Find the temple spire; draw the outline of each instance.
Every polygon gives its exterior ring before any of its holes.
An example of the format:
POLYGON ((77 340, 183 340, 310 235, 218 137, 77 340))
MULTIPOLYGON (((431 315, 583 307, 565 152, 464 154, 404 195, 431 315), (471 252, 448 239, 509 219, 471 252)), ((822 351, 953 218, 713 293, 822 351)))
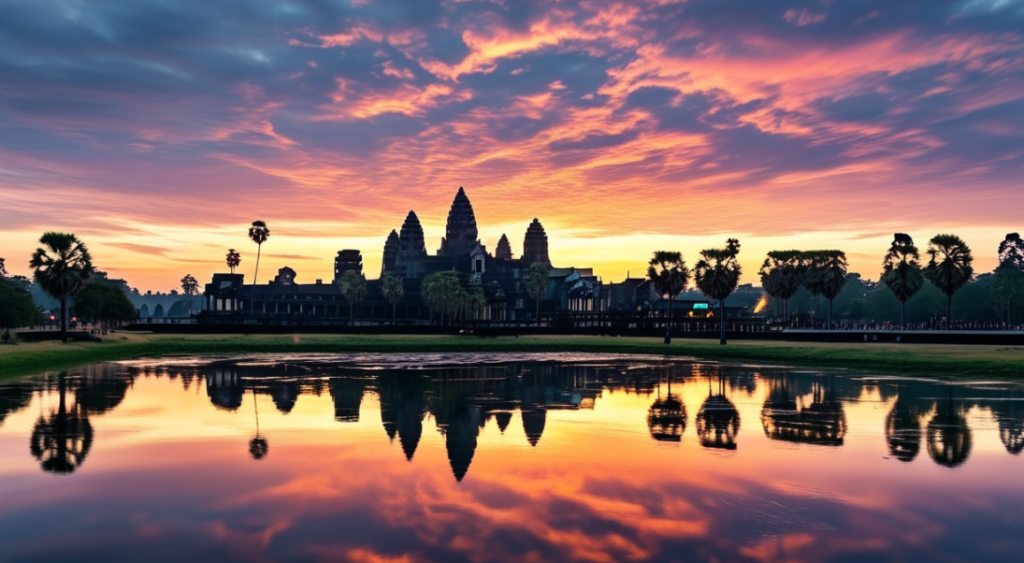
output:
POLYGON ((439 255, 456 257, 463 256, 468 257, 473 250, 479 245, 477 225, 472 205, 461 185, 454 199, 448 216, 446 228, 446 235, 442 240, 441 248, 437 251, 439 255))

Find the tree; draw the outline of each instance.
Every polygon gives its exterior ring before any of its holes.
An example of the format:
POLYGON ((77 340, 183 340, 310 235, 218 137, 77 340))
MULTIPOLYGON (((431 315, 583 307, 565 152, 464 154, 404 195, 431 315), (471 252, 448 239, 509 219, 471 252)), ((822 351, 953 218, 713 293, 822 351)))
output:
POLYGON ((354 304, 360 302, 365 298, 367 292, 365 276, 353 270, 347 270, 338 282, 339 288, 342 293, 350 305, 350 322, 354 317, 354 304))
POLYGON ((672 251, 656 251, 649 262, 647 275, 657 292, 668 299, 668 314, 669 320, 666 324, 665 344, 671 344, 671 324, 673 300, 685 289, 689 281, 690 273, 680 252, 672 251))
POLYGON ((947 306, 946 329, 950 329, 952 312, 952 296, 970 280, 974 273, 972 265, 973 259, 970 249, 962 239, 955 235, 949 234, 938 234, 930 240, 928 249, 929 261, 925 269, 925 277, 947 297, 947 306))
POLYGON ((773 251, 769 252, 759 272, 762 288, 770 297, 781 300, 784 305, 783 317, 788 319, 789 299, 803 286, 804 270, 801 251, 795 250, 773 251))
POLYGON ((393 324, 396 324, 396 313, 397 305, 404 297, 404 283, 402 278, 391 274, 385 274, 382 278, 382 293, 385 298, 393 307, 393 324))
POLYGON ((833 301, 841 292, 846 283, 848 263, 844 252, 839 250, 820 251, 821 266, 819 275, 821 291, 828 301, 827 324, 827 330, 831 330, 832 326, 831 321, 832 317, 833 301))
POLYGON ((463 289, 457 273, 453 271, 443 271, 431 274, 424 278, 421 291, 421 296, 426 306, 443 320, 454 315, 457 310, 463 289))
POLYGON ((901 330, 906 330, 906 302, 914 296, 924 285, 924 276, 920 262, 920 255, 910 236, 901 233, 897 233, 883 261, 883 271, 880 277, 882 282, 889 288, 900 304, 900 324, 901 330))
POLYGON ((94 272, 91 257, 85 244, 72 234, 51 231, 43 234, 39 241, 43 246, 38 248, 31 257, 30 265, 34 271, 34 280, 45 292, 61 302, 61 337, 66 340, 67 332, 67 300, 77 295, 84 287, 94 272))
POLYGON ((1018 233, 1008 233, 999 246, 999 264, 994 273, 991 290, 993 305, 1002 317, 1003 322, 1010 324, 1015 310, 1022 308, 1024 297, 1024 243, 1018 233))
POLYGON ((803 280, 804 287, 810 292, 814 299, 814 304, 815 314, 817 314, 818 302, 818 298, 822 293, 823 289, 822 285, 823 281, 824 257, 821 251, 805 251, 801 253, 801 262, 804 273, 803 280))
POLYGON ((696 286, 708 297, 719 301, 720 309, 720 344, 726 345, 725 330, 725 300, 736 289, 741 273, 741 268, 736 258, 739 251, 739 242, 735 239, 729 239, 725 249, 706 249, 701 251, 701 260, 695 265, 694 274, 696 286))
POLYGON ((4 331, 4 340, 10 340, 10 329, 38 324, 41 320, 41 315, 39 310, 36 306, 29 291, 7 278, 0 277, 0 330, 4 331))
POLYGON ((75 315, 84 321, 94 323, 124 322, 133 320, 137 317, 138 313, 131 301, 123 291, 116 286, 97 280, 93 280, 79 294, 75 300, 74 309, 75 315))
POLYGON ((7 272, 4 258, 0 257, 0 278, 4 278, 8 275, 7 272))
POLYGON ((535 300, 536 306, 536 316, 535 320, 539 325, 540 317, 539 309, 540 307, 540 302, 543 298, 547 290, 550 271, 550 266, 542 262, 534 262, 530 267, 526 282, 526 291, 529 297, 535 300))
POLYGON ((271 233, 265 222, 260 220, 253 222, 248 232, 249 238, 258 245, 258 252, 253 281, 253 294, 250 303, 251 311, 255 312, 255 288, 257 280, 260 257, 262 244, 268 239, 271 233))
POLYGON ((236 250, 232 248, 228 252, 226 256, 226 264, 229 268, 231 274, 234 274, 235 268, 239 266, 241 261, 240 254, 236 250))
POLYGON ((187 275, 180 280, 182 289, 188 304, 188 312, 190 316, 192 311, 193 297, 199 292, 199 282, 190 274, 185 274, 187 275))
POLYGON ((62 373, 59 379, 59 404, 56 412, 51 412, 48 418, 40 417, 35 424, 30 440, 30 452, 40 463, 43 470, 49 473, 60 474, 69 474, 76 470, 85 460, 91 448, 94 432, 87 415, 77 401, 70 412, 66 405, 66 394, 67 390, 66 375, 62 373))

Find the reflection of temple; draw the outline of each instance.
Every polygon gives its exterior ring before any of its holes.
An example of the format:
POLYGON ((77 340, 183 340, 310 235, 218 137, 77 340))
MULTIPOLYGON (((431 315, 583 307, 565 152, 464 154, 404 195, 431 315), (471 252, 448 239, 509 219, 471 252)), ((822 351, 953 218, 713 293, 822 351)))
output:
POLYGON ((842 446, 847 428, 845 415, 841 402, 834 399, 831 389, 832 377, 827 388, 820 380, 815 379, 811 387, 812 403, 808 406, 800 408, 790 389, 791 382, 787 377, 771 381, 769 395, 763 406, 761 418, 765 433, 770 439, 828 446, 842 446))
POLYGON ((243 386, 237 369, 233 366, 225 366, 219 365, 212 367, 205 372, 207 394, 212 404, 219 409, 230 411, 234 411, 241 407, 245 390, 243 386))
MULTIPOLYGON (((493 255, 479 240, 475 213, 465 190, 460 187, 449 211, 445 234, 436 255, 428 255, 423 229, 415 212, 408 212, 399 232, 392 230, 384 243, 381 276, 392 275, 403 279, 405 295, 394 311, 399 320, 427 320, 429 314, 421 298, 421 282, 429 274, 445 271, 457 271, 465 284, 479 287, 486 297, 487 306, 475 316, 479 320, 531 320, 535 315, 534 301, 527 295, 525 284, 531 264, 538 262, 551 266, 548 249, 548 238, 540 222, 535 218, 525 230, 522 258, 514 258, 508 237, 503 234, 493 255)), ((362 257, 359 250, 346 249, 339 252, 335 260, 335 279, 303 284, 297 282, 298 274, 292 269, 284 266, 273 280, 264 285, 245 284, 243 274, 217 273, 206 287, 200 322, 239 322, 242 317, 259 317, 271 323, 293 320, 343 320, 348 318, 350 306, 336 284, 344 272, 351 270, 363 275, 362 257)), ((591 268, 550 268, 547 290, 541 304, 541 310, 594 311, 599 300, 601 284, 591 268)), ((356 319, 391 320, 392 308, 383 295, 381 280, 368 280, 366 298, 353 307, 356 319)))
POLYGON ((334 405, 335 420, 342 422, 358 422, 359 418, 362 399, 367 382, 361 377, 343 377, 341 378, 332 378, 328 384, 334 405))

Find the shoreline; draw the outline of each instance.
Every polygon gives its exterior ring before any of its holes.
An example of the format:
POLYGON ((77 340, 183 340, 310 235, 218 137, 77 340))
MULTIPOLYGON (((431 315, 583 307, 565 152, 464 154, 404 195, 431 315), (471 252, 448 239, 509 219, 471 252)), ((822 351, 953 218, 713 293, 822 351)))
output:
POLYGON ((593 336, 535 336, 488 338, 446 335, 243 335, 181 335, 130 333, 112 333, 99 342, 56 343, 44 342, 0 346, 0 381, 49 372, 66 370, 90 363, 168 356, 256 353, 342 353, 555 352, 642 354, 691 357, 703 360, 742 363, 749 362, 811 368, 840 368, 886 374, 976 378, 989 377, 1018 380, 1024 376, 1024 347, 966 345, 873 343, 866 344, 789 342, 737 340, 725 346, 709 340, 677 338, 669 346, 654 338, 593 336))

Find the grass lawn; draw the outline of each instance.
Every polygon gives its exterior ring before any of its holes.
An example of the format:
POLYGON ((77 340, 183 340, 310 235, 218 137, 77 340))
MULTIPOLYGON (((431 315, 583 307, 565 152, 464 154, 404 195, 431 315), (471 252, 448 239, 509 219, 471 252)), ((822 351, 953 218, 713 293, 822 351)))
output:
POLYGON ((103 342, 62 343, 50 342, 0 345, 0 379, 67 369, 88 363, 158 356, 243 353, 346 352, 583 352, 660 354, 729 362, 751 362, 826 368, 837 367, 898 375, 914 375, 1017 378, 1024 376, 1024 347, 966 345, 825 343, 798 343, 759 341, 735 341, 723 347, 713 340, 677 339, 669 346, 654 338, 567 336, 534 336, 489 338, 443 335, 371 336, 345 335, 167 335, 116 333, 104 338, 103 342))

